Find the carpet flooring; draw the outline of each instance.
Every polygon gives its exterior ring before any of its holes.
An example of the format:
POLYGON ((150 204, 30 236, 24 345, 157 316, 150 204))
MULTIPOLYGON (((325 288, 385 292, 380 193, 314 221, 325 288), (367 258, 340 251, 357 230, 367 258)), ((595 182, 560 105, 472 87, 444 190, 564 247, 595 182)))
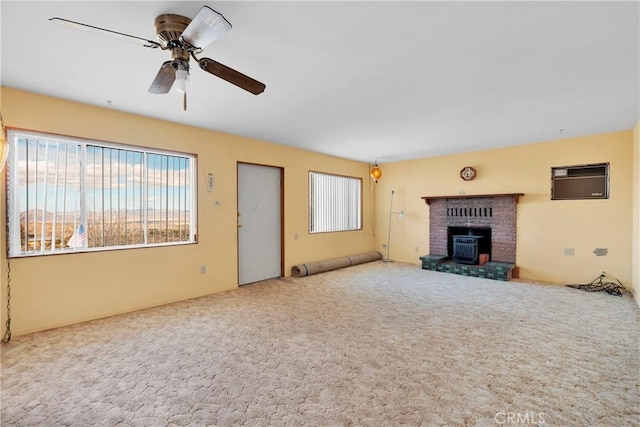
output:
POLYGON ((585 426, 640 426, 640 309, 629 295, 619 297, 556 286, 479 279, 423 270, 410 264, 375 262, 308 277, 269 280, 219 294, 53 330, 16 337, 2 347, 1 426, 348 426, 485 426, 508 425, 585 426))

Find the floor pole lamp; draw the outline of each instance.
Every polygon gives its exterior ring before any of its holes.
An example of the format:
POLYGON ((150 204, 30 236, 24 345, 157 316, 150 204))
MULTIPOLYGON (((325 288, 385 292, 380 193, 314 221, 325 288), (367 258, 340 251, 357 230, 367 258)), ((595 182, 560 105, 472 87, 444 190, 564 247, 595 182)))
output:
POLYGON ((402 220, 404 217, 404 211, 397 212, 393 212, 393 200, 395 192, 393 188, 391 191, 391 195, 389 213, 388 232, 386 248, 387 249, 386 256, 383 260, 385 262, 394 262, 390 258, 390 247, 391 227, 391 223, 393 214, 397 214, 399 219, 402 220))

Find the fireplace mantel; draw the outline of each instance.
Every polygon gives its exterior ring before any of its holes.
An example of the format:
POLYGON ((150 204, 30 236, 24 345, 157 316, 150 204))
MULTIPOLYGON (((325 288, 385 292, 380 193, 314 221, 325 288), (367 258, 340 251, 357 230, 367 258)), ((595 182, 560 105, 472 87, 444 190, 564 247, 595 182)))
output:
POLYGON ((421 197, 428 206, 432 200, 449 199, 454 199, 477 198, 484 198, 507 197, 513 197, 517 205, 520 196, 524 196, 524 193, 503 193, 499 194, 467 194, 461 195, 429 196, 425 196, 421 197))

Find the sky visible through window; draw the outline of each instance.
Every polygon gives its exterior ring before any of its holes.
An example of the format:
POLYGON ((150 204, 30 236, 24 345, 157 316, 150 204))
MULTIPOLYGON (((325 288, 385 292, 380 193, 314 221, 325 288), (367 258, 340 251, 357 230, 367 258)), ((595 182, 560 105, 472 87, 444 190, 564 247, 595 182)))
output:
MULTIPOLYGON (((148 173, 148 183, 147 187, 149 208, 165 206, 177 206, 189 196, 189 187, 188 158, 147 153, 147 165, 143 164, 144 153, 127 150, 88 146, 86 160, 87 208, 91 211, 100 211, 104 209, 130 210, 141 209, 143 173, 148 173)), ((81 180, 80 159, 80 145, 61 141, 54 145, 31 139, 20 139, 18 143, 18 167, 21 195, 20 199, 25 200, 28 194, 29 206, 44 208, 49 212, 58 212, 69 206, 79 207, 79 193, 81 180), (27 171, 30 184, 27 186, 27 171)))

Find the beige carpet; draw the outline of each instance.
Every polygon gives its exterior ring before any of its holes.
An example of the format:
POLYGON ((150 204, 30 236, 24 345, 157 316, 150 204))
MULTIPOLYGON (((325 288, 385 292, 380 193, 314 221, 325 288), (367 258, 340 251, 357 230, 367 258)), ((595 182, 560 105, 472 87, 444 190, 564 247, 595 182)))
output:
POLYGON ((583 426, 640 426, 640 368, 639 335, 640 311, 630 296, 619 297, 562 287, 478 279, 422 270, 416 266, 375 262, 304 278, 271 280, 217 295, 17 338, 2 347, 1 426, 128 426, 200 425, 293 426, 363 425, 370 426, 409 426, 516 425, 583 426))

